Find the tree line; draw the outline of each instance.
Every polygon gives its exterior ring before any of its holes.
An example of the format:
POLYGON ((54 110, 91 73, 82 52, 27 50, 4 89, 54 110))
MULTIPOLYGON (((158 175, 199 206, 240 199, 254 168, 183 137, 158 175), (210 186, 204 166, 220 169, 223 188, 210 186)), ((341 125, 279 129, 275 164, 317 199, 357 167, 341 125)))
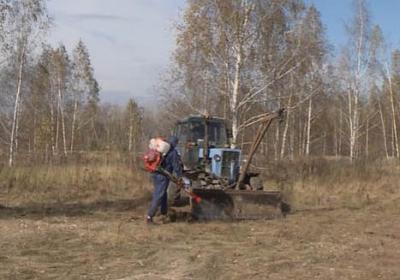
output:
POLYGON ((46 36, 52 25, 44 0, 0 0, 0 45, 1 53, 0 76, 0 158, 11 166, 15 165, 16 159, 51 162, 55 158, 64 158, 82 151, 105 150, 123 150, 134 154, 139 144, 143 111, 132 98, 125 107, 101 104, 99 96, 100 87, 95 77, 88 49, 81 39, 70 54, 61 42, 56 48, 46 43, 46 36))
POLYGON ((143 139, 153 136, 169 134, 175 121, 189 114, 208 114, 229 119, 232 129, 232 144, 247 151, 264 113, 286 108, 284 118, 271 127, 261 146, 260 155, 269 160, 295 159, 305 157, 344 157, 352 160, 368 158, 399 158, 400 99, 400 50, 388 48, 379 25, 373 23, 366 2, 362 0, 353 0, 353 17, 344 27, 347 33, 347 42, 342 48, 334 50, 327 39, 319 10, 302 0, 188 0, 181 18, 176 26, 176 45, 169 68, 162 77, 156 94, 161 102, 156 110, 143 110, 133 98, 124 106, 102 104, 99 97, 100 87, 95 77, 88 49, 82 40, 69 52, 61 42, 56 48, 46 43, 46 36, 52 25, 44 0, 0 0, 0 159, 11 166, 27 157, 32 160, 49 162, 56 158, 66 158, 82 151, 124 151, 133 159, 138 152, 143 139))
POLYGON ((334 51, 327 39, 319 11, 312 5, 300 0, 189 0, 181 20, 177 25, 177 44, 169 69, 159 87, 163 95, 162 102, 167 106, 162 120, 171 123, 189 113, 208 114, 223 117, 231 121, 234 145, 247 149, 257 128, 257 124, 265 112, 286 108, 285 118, 271 128, 263 143, 261 154, 271 160, 292 159, 311 156, 347 157, 352 161, 361 158, 399 158, 400 84, 400 50, 387 48, 380 25, 372 23, 366 0, 353 0, 353 17, 346 25, 347 43, 341 48, 334 51))

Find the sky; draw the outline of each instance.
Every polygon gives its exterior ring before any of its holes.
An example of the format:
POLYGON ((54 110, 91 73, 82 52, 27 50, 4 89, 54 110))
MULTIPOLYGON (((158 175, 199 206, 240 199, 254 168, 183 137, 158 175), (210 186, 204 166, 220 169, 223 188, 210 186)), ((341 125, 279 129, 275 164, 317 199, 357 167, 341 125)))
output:
MULTIPOLYGON (((343 25, 351 20, 353 14, 352 5, 353 0, 306 0, 307 3, 312 3, 320 12, 322 21, 326 28, 326 35, 331 44, 337 49, 346 43, 346 33, 343 25)), ((400 0, 366 0, 371 16, 371 20, 372 24, 379 24, 390 47, 400 47, 400 18, 399 14, 400 8, 400 0)))
MULTIPOLYGON (((50 34, 50 43, 56 46, 60 42, 66 45, 67 49, 72 50, 80 38, 88 47, 96 77, 101 87, 101 101, 119 104, 125 104, 128 99, 132 97, 144 106, 149 105, 153 102, 157 84, 162 73, 167 69, 175 43, 174 24, 181 18, 186 0, 49 0, 48 8, 54 25, 50 34)), ((327 37, 334 50, 338 50, 346 41, 344 23, 349 21, 352 15, 352 0, 306 0, 307 4, 312 2, 321 13, 322 21, 326 28, 327 37)), ((368 4, 372 15, 372 22, 380 25, 388 42, 391 47, 400 47, 400 21, 399 17, 400 5, 400 0, 368 0, 368 4)))

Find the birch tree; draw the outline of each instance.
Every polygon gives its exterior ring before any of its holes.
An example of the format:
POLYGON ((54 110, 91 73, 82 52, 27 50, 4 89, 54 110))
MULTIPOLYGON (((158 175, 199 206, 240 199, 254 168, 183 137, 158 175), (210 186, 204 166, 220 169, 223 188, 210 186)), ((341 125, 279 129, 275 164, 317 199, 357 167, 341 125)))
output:
POLYGON ((64 45, 61 44, 58 48, 52 51, 51 62, 49 70, 51 78, 52 93, 56 98, 56 112, 57 110, 56 119, 56 150, 58 151, 59 132, 60 130, 59 124, 61 124, 61 134, 63 146, 63 153, 65 157, 67 154, 67 145, 65 109, 65 99, 69 81, 70 83, 70 63, 68 55, 64 45))
POLYGON ((289 77, 289 74, 302 65, 303 59, 298 56, 303 45, 296 40, 295 31, 297 24, 305 14, 305 5, 300 1, 284 1, 268 0, 258 1, 250 0, 232 1, 210 0, 191 0, 185 12, 183 23, 178 26, 178 37, 174 60, 180 81, 183 81, 183 100, 187 100, 191 108, 198 111, 203 111, 199 106, 211 110, 211 114, 219 113, 232 121, 233 146, 237 145, 238 135, 251 125, 257 123, 256 112, 261 116, 266 113, 255 110, 261 102, 265 104, 270 97, 267 93, 276 85, 289 77), (214 99, 221 102, 209 102, 214 99))
POLYGON ((399 104, 399 95, 398 93, 400 89, 400 50, 394 50, 392 54, 391 65, 385 62, 385 70, 387 85, 387 90, 389 94, 390 108, 391 112, 392 134, 392 156, 399 158, 400 156, 399 148, 398 129, 398 123, 397 121, 399 117, 399 112, 398 108, 399 104))
POLYGON ((386 158, 389 157, 387 142, 387 134, 386 127, 387 127, 385 114, 386 108, 383 108, 383 103, 386 104, 383 99, 383 95, 387 71, 385 70, 386 50, 385 42, 380 26, 376 25, 372 29, 370 42, 370 65, 368 75, 370 80, 368 80, 370 91, 367 102, 366 114, 365 143, 365 155, 368 156, 372 147, 370 136, 373 132, 375 127, 380 128, 378 134, 382 136, 383 145, 386 158))
POLYGON ((342 60, 345 75, 348 75, 344 86, 347 93, 347 119, 349 131, 349 156, 352 161, 356 158, 357 146, 360 134, 361 127, 360 114, 360 99, 362 94, 368 94, 368 85, 366 77, 370 61, 370 51, 369 47, 370 31, 369 13, 364 0, 354 0, 354 17, 352 23, 346 26, 349 41, 342 60))
MULTIPOLYGON (((36 64, 33 68, 33 73, 30 86, 31 92, 30 97, 28 101, 31 105, 32 111, 30 120, 31 122, 32 133, 30 137, 33 147, 33 153, 35 154, 40 151, 44 151, 44 153, 48 153, 50 147, 54 148, 53 121, 53 117, 54 106, 52 90, 50 82, 50 74, 49 69, 51 61, 51 55, 52 49, 48 46, 43 48, 36 64)), ((47 154, 45 157, 48 158, 47 154)))
POLYGON ((28 55, 34 48, 40 37, 48 29, 49 20, 45 1, 41 0, 25 0, 21 1, 16 0, 12 1, 8 1, 8 7, 4 25, 7 31, 3 35, 5 39, 5 46, 10 57, 14 57, 16 68, 16 81, 14 105, 10 136, 9 153, 9 166, 13 166, 18 141, 19 123, 19 119, 21 111, 21 105, 22 85, 24 81, 24 73, 28 55))
MULTIPOLYGON (((72 60, 72 94, 73 104, 71 128, 70 153, 71 153, 75 150, 75 145, 77 130, 92 124, 92 128, 94 131, 94 119, 97 112, 97 107, 99 100, 99 89, 98 84, 94 77, 93 69, 91 63, 89 53, 85 45, 81 39, 73 51, 72 60), (81 120, 84 122, 80 122, 79 118, 83 112, 83 105, 86 105, 89 113, 86 120, 81 120)), ((97 136, 92 134, 91 137, 97 136)))

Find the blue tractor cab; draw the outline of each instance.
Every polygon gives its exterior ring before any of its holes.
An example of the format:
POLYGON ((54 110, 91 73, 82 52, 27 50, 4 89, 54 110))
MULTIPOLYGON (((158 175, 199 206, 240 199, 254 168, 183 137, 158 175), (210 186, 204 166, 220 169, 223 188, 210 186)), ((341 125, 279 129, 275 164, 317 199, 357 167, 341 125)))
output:
POLYGON ((189 116, 176 124, 174 133, 179 139, 179 143, 177 148, 181 155, 185 168, 188 172, 205 171, 211 174, 213 177, 226 180, 233 183, 237 180, 240 168, 241 152, 239 149, 233 149, 229 148, 229 131, 227 128, 225 120, 220 118, 207 118, 200 116, 189 116))

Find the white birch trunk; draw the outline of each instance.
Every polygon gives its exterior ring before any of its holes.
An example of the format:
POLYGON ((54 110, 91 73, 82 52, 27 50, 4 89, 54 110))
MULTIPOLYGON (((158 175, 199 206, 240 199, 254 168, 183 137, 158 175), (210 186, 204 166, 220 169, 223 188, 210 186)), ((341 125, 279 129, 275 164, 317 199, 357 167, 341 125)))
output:
POLYGON ((338 157, 338 127, 336 118, 335 117, 334 124, 334 145, 335 157, 338 157))
POLYGON ((289 98, 288 105, 288 107, 286 117, 286 121, 282 137, 282 144, 280 154, 280 159, 283 159, 284 155, 285 155, 286 145, 288 130, 289 126, 291 109, 290 110, 292 98, 293 97, 293 93, 292 92, 289 98))
POLYGON ((308 130, 307 124, 307 120, 306 120, 302 129, 302 133, 303 137, 302 136, 301 151, 301 155, 304 156, 306 155, 307 136, 307 128, 308 130))
POLYGON ((387 160, 389 157, 388 149, 387 145, 387 141, 386 126, 383 114, 382 107, 380 100, 378 102, 379 109, 379 113, 382 127, 382 134, 384 146, 385 153, 387 160))
POLYGON ((359 98, 358 93, 356 88, 355 91, 352 95, 351 90, 348 91, 348 102, 349 124, 349 128, 350 132, 349 137, 349 156, 351 161, 355 160, 356 152, 356 145, 358 126, 358 104, 359 98))
POLYGON ((304 151, 303 146, 305 136, 304 131, 305 124, 303 124, 303 120, 302 115, 303 117, 303 111, 302 106, 300 106, 298 116, 298 130, 297 149, 298 149, 297 154, 300 158, 301 157, 304 155, 304 151))
POLYGON ((287 139, 287 135, 289 124, 290 110, 287 110, 286 119, 286 121, 282 137, 282 142, 280 154, 280 159, 284 159, 283 158, 285 154, 286 144, 287 139))
POLYGON ((310 96, 308 110, 307 127, 306 145, 306 156, 308 157, 310 154, 310 148, 311 130, 311 126, 312 108, 312 99, 310 96))
POLYGON ((70 153, 73 153, 74 147, 75 130, 77 114, 78 107, 78 103, 77 99, 75 99, 74 106, 73 117, 72 121, 71 134, 71 140, 70 153))
POLYGON ((285 154, 286 149, 286 145, 288 132, 291 114, 291 107, 293 95, 293 75, 291 75, 291 82, 290 86, 291 92, 289 98, 287 108, 286 121, 282 137, 282 144, 280 154, 280 159, 283 159, 285 154))
POLYGON ((66 157, 67 153, 67 150, 66 135, 65 123, 64 112, 63 98, 61 86, 61 79, 62 78, 58 77, 58 88, 59 108, 61 116, 62 133, 63 141, 63 148, 64 154, 66 157))
POLYGON ((240 81, 240 76, 242 59, 241 48, 240 44, 238 44, 237 49, 236 59, 235 66, 235 70, 233 86, 231 100, 230 104, 231 108, 232 116, 232 148, 235 148, 237 145, 238 130, 239 124, 238 104, 239 93, 240 81))
POLYGON ((54 103, 52 95, 50 93, 50 127, 51 141, 51 145, 52 155, 55 155, 56 149, 54 135, 54 118, 55 120, 54 113, 54 103))
POLYGON ((133 124, 132 120, 130 120, 129 135, 128 150, 130 154, 132 152, 133 132, 133 124))
POLYGON ((274 149, 275 161, 278 161, 279 159, 279 151, 278 153, 280 138, 280 126, 276 126, 275 141, 274 145, 274 149))
MULTIPOLYGON (((289 157, 292 161, 294 158, 295 142, 295 133, 291 133, 289 136, 289 157)), ((295 118, 293 118, 293 127, 295 123, 295 118)), ((294 128, 292 127, 293 130, 291 131, 294 131, 294 128)))
POLYGON ((365 20, 362 16, 361 10, 359 10, 361 18, 359 22, 360 26, 357 43, 357 66, 354 78, 354 86, 349 92, 349 113, 350 141, 350 150, 349 154, 351 162, 355 159, 357 150, 357 143, 359 128, 359 99, 361 87, 362 65, 363 48, 364 44, 365 24, 365 20), (354 103, 353 107, 352 105, 353 101, 354 103))
POLYGON ((25 56, 25 44, 22 48, 20 57, 19 66, 18 76, 17 87, 14 109, 12 126, 11 133, 10 141, 9 160, 9 165, 11 168, 14 164, 14 156, 15 150, 16 138, 18 134, 18 116, 20 103, 21 93, 22 80, 23 76, 23 71, 25 56))
POLYGON ((60 112, 59 109, 60 105, 59 104, 60 101, 57 97, 56 113, 57 111, 56 118, 56 128, 55 145, 55 152, 58 156, 59 146, 59 116, 60 112))
POLYGON ((16 154, 18 153, 19 141, 19 128, 21 112, 21 105, 20 107, 21 102, 21 98, 19 98, 19 103, 17 111, 16 127, 15 130, 15 143, 14 154, 16 154))
MULTIPOLYGON (((279 159, 279 152, 280 134, 280 125, 277 125, 276 128, 275 138, 274 149, 274 155, 275 161, 278 161, 279 159)), ((278 108, 281 108, 281 94, 279 91, 278 96, 278 108)))
POLYGON ((241 82, 240 84, 243 55, 243 46, 246 34, 245 33, 246 27, 248 22, 249 14, 252 8, 246 0, 242 0, 241 7, 245 10, 244 14, 244 18, 239 28, 238 27, 237 41, 234 47, 236 53, 235 56, 235 60, 234 77, 232 91, 230 98, 230 107, 232 115, 232 143, 231 145, 234 149, 237 145, 237 140, 239 132, 239 112, 238 107, 241 82))
POLYGON ((392 142, 393 149, 396 153, 394 154, 396 158, 399 158, 400 154, 399 153, 399 149, 398 136, 396 118, 396 114, 393 87, 392 83, 391 74, 387 65, 386 66, 387 74, 389 85, 390 101, 391 105, 392 123, 393 139, 392 137, 393 144, 392 142))

